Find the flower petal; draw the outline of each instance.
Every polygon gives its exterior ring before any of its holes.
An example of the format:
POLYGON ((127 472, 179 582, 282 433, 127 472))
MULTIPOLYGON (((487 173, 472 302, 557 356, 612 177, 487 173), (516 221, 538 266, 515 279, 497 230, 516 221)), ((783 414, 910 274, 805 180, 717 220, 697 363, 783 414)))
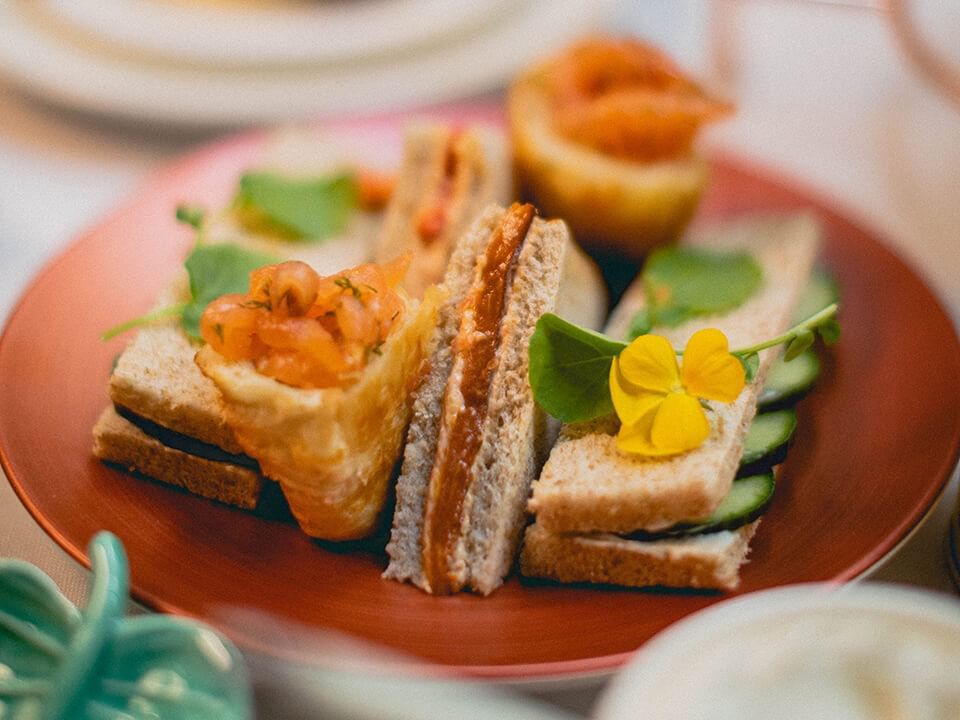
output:
POLYGON ((691 450, 701 445, 710 434, 710 426, 703 409, 696 398, 684 393, 672 393, 658 406, 654 415, 650 432, 650 443, 663 454, 676 454, 691 450))
POLYGON ((623 378, 619 368, 618 358, 614 358, 611 368, 609 382, 611 398, 617 415, 622 424, 631 424, 637 421, 641 416, 663 400, 664 395, 657 393, 652 393, 646 390, 633 387, 623 378))
POLYGON ((743 389, 745 384, 745 372, 743 366, 738 359, 729 353, 729 345, 726 336, 719 330, 713 328, 697 331, 689 340, 684 351, 681 375, 685 389, 693 396, 727 403, 735 400, 743 389))
POLYGON ((674 348, 664 337, 653 335, 642 335, 630 343, 621 353, 619 359, 620 372, 629 383, 639 388, 664 395, 676 389, 680 383, 680 376, 674 348))
POLYGON ((634 422, 622 424, 618 433, 616 443, 618 449, 629 454, 648 456, 657 456, 665 454, 653 446, 650 437, 653 419, 659 406, 663 399, 661 398, 656 404, 634 422))

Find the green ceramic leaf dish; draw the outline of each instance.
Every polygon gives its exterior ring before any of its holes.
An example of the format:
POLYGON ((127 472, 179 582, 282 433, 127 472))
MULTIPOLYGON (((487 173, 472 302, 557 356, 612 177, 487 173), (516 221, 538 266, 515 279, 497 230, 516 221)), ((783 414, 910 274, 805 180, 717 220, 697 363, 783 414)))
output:
POLYGON ((251 700, 245 665, 235 646, 207 627, 193 621, 159 615, 125 618, 128 595, 128 566, 122 543, 110 533, 98 533, 88 546, 93 574, 88 603, 82 613, 65 598, 50 579, 32 564, 16 560, 0 560, 0 718, 27 720, 246 720, 251 717, 251 700))

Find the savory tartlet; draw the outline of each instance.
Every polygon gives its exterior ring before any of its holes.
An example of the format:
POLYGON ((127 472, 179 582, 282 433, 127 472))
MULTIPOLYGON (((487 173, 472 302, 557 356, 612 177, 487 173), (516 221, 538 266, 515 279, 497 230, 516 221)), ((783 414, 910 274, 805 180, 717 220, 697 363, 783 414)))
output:
POLYGON ((693 149, 694 140, 701 126, 730 114, 733 106, 710 97, 661 52, 637 40, 594 37, 579 43, 521 74, 509 90, 509 117, 519 180, 545 213, 564 217, 583 243, 636 256, 645 254, 649 249, 674 240, 693 214, 708 178, 708 164, 693 149))

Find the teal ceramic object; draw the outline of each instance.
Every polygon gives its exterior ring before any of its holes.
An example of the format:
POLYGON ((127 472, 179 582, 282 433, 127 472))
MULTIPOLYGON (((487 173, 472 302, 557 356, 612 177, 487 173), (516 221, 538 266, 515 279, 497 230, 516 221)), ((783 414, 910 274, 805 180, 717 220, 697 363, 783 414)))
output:
POLYGON ((87 607, 81 612, 68 601, 48 577, 31 564, 16 560, 0 560, 0 720, 248 720, 251 716, 251 699, 245 666, 235 646, 207 627, 192 621, 160 615, 125 618, 128 595, 128 565, 122 544, 110 533, 98 533, 88 546, 93 574, 87 607))

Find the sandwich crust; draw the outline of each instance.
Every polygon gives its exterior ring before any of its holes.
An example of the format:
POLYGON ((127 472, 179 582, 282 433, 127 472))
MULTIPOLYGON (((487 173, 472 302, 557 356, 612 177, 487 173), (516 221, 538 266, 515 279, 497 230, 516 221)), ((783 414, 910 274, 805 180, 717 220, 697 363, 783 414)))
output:
POLYGON ((760 521, 758 520, 736 530, 682 538, 651 541, 635 541, 609 534, 584 535, 552 533, 537 523, 527 527, 521 559, 521 571, 526 576, 552 579, 561 582, 584 582, 612 584, 635 587, 655 586, 726 590, 734 590, 739 584, 739 569, 746 560, 750 542, 760 521))
POLYGON ((162 482, 182 488, 194 494, 244 509, 256 509, 265 480, 254 470, 230 463, 214 461, 174 449, 153 438, 116 413, 112 406, 108 406, 101 414, 94 428, 94 455, 102 460, 162 482))

